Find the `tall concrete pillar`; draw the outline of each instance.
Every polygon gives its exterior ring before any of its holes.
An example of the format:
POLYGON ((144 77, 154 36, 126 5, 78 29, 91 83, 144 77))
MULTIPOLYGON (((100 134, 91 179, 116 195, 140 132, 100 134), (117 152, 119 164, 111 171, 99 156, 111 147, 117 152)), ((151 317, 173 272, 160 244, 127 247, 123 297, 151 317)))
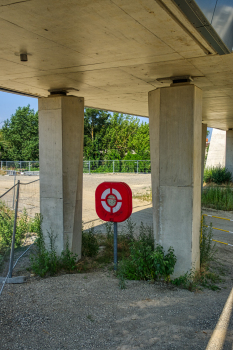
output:
POLYGON ((226 155, 225 160, 226 158, 225 166, 232 174, 232 180, 233 178, 233 130, 230 130, 226 131, 226 155))
POLYGON ((77 253, 79 258, 81 257, 82 221, 82 190, 83 168, 83 148, 84 126, 84 99, 79 97, 67 96, 59 96, 44 98, 39 98, 39 141, 40 163, 40 201, 41 213, 43 218, 42 225, 42 229, 46 239, 47 246, 49 246, 48 232, 52 232, 56 237, 56 249, 59 254, 64 249, 67 241, 72 252, 77 253))
POLYGON ((205 159, 206 143, 207 126, 207 124, 202 124, 202 155, 201 172, 201 187, 203 191, 203 183, 204 171, 205 159))
POLYGON ((177 261, 174 273, 175 277, 185 273, 192 268, 198 269, 200 265, 199 238, 200 231, 201 209, 201 153, 202 131, 202 91, 194 85, 185 84, 158 89, 149 92, 149 112, 150 134, 151 161, 152 183, 153 215, 153 226, 155 241, 163 246, 167 250, 171 245, 174 249, 177 257, 177 261))

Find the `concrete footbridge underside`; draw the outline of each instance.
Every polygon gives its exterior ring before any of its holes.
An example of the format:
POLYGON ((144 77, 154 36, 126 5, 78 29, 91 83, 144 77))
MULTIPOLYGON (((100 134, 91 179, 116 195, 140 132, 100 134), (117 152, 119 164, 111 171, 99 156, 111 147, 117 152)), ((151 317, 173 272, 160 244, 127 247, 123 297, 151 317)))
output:
MULTIPOLYGON (((167 0, 160 1, 150 0, 100 0, 96 1, 58 0, 0 0, 1 53, 0 58, 0 88, 40 97, 48 97, 48 90, 67 89, 68 94, 85 97, 85 106, 118 111, 148 117, 148 92, 157 88, 170 85, 169 81, 164 83, 157 79, 175 76, 193 76, 193 83, 203 91, 203 120, 209 126, 226 130, 233 127, 233 81, 233 54, 219 55, 192 24, 184 13, 180 10, 175 1, 167 0), (28 62, 20 62, 20 53, 28 53, 28 62)), ((229 16, 232 16, 232 9, 228 5, 229 16)))
MULTIPOLYGON (((201 178, 203 171, 206 130, 207 126, 227 130, 229 149, 233 144, 233 108, 233 63, 232 46, 233 8, 230 1, 174 0, 20 0, 0 0, 0 90, 39 97, 41 204, 44 232, 53 231, 58 235, 58 252, 62 251, 67 240, 73 252, 81 256, 83 135, 84 111, 85 106, 149 117, 150 126, 153 208, 153 225, 155 240, 167 249, 173 245, 177 256, 176 276, 200 265, 199 239, 201 212, 201 178)), ((233 151, 227 153, 230 160, 233 164, 233 151)))

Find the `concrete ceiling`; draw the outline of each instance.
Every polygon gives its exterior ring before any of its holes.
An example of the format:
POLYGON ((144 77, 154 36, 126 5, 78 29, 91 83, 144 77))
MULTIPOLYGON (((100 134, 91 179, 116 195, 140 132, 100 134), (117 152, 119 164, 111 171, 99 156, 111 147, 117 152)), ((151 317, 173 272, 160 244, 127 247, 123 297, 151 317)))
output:
POLYGON ((233 127, 233 54, 219 56, 196 31, 171 0, 23 0, 0 0, 0 88, 36 96, 48 96, 48 90, 52 89, 73 88, 70 94, 84 97, 86 106, 116 111, 148 117, 148 92, 168 84, 158 82, 157 79, 172 76, 189 75, 194 77, 194 83, 203 90, 203 121, 211 127, 226 129, 233 127), (18 54, 28 52, 28 62, 21 62, 18 54))

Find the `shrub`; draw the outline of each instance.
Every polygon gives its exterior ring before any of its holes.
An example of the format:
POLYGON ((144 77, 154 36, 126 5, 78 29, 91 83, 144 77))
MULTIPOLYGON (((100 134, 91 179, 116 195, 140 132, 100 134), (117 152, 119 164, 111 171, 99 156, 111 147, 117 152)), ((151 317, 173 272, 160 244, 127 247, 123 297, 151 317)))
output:
POLYGON ((204 181, 207 183, 213 182, 217 184, 228 183, 232 180, 232 175, 230 171, 224 167, 218 166, 216 167, 206 168, 204 171, 204 181))
POLYGON ((121 278, 125 278, 131 280, 147 280, 165 278, 163 279, 168 280, 170 275, 173 273, 176 261, 176 257, 174 253, 174 249, 170 246, 166 255, 162 246, 158 245, 154 248, 154 240, 151 227, 145 226, 141 223, 139 236, 138 239, 130 242, 130 254, 128 258, 122 260, 122 261, 119 265, 118 274, 121 278))

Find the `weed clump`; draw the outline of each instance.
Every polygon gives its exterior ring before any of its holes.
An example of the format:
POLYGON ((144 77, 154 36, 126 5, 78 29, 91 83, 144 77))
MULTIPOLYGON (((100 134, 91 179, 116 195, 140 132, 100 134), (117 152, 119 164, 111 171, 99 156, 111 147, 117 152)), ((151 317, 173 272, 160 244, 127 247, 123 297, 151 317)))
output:
POLYGON ((98 254, 99 250, 99 244, 97 239, 94 233, 94 228, 92 227, 87 231, 82 232, 82 256, 85 257, 94 257, 98 254))
POLYGON ((212 240, 213 239, 212 224, 208 228, 206 225, 204 217, 203 217, 201 222, 200 237, 200 271, 194 271, 188 272, 181 276, 171 281, 174 285, 182 287, 191 291, 197 290, 201 288, 207 288, 213 290, 217 290, 221 289, 215 284, 222 281, 220 277, 211 267, 211 262, 216 262, 217 249, 215 245, 212 240))
POLYGON ((31 269, 33 272, 41 277, 48 275, 52 276, 54 275, 63 269, 68 272, 73 271, 76 267, 77 255, 69 251, 68 240, 66 243, 66 248, 62 252, 60 256, 57 254, 55 245, 56 237, 52 232, 48 232, 49 244, 49 249, 46 249, 45 243, 45 239, 42 231, 41 224, 42 220, 38 214, 37 218, 37 222, 34 224, 37 228, 37 238, 35 243, 36 247, 36 251, 32 254, 30 258, 31 264, 31 269))

